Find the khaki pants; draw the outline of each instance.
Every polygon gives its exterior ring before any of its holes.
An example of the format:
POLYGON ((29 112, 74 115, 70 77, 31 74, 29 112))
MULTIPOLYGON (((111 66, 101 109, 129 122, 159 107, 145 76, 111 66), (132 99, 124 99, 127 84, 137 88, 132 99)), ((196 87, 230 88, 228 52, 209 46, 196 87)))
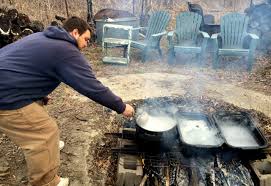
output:
POLYGON ((9 138, 23 150, 27 164, 29 179, 31 185, 36 186, 56 186, 60 181, 57 173, 60 161, 59 152, 59 132, 58 127, 55 121, 50 117, 42 106, 36 103, 33 103, 22 108, 15 110, 0 110, 0 131, 7 135, 9 138))

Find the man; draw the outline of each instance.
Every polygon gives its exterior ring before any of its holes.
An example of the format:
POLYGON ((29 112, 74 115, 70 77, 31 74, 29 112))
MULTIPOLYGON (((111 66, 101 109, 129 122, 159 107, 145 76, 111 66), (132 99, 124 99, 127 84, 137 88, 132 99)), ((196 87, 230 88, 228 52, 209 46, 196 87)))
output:
POLYGON ((4 133, 15 143, 22 148, 26 159, 28 170, 30 184, 34 186, 60 186, 68 185, 68 178, 61 178, 57 175, 59 164, 59 132, 56 122, 50 118, 42 106, 37 103, 49 94, 62 82, 70 86, 74 89, 98 103, 107 107, 130 118, 134 112, 134 108, 127 104, 124 104, 121 98, 115 95, 96 78, 91 69, 86 58, 81 54, 80 49, 87 47, 88 42, 91 37, 91 29, 85 21, 76 17, 71 17, 64 23, 63 28, 55 27, 49 27, 43 32, 33 34, 24 38, 1 49, 0 50, 0 130, 4 133))

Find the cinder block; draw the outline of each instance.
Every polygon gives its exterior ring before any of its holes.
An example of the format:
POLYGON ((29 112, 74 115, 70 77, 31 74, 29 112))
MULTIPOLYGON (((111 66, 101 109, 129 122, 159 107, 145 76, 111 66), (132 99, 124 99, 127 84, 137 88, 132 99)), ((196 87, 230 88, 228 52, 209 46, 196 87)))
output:
POLYGON ((142 179, 143 175, 143 167, 142 163, 139 158, 139 157, 135 155, 119 154, 118 166, 117 175, 117 181, 116 185, 119 186, 138 185, 139 185, 142 179))
POLYGON ((118 167, 118 173, 126 173, 128 172, 133 173, 137 175, 143 176, 143 167, 141 162, 138 156, 124 154, 119 156, 118 167))
POLYGON ((250 164, 256 176, 257 185, 262 186, 271 186, 271 159, 269 158, 266 159, 258 160, 250 162, 250 164))

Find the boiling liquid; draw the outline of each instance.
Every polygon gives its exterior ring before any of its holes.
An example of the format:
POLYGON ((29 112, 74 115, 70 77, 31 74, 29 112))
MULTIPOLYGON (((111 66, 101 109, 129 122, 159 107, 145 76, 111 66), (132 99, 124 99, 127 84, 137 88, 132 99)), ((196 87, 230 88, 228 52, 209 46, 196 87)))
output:
POLYGON ((185 143, 186 142, 187 144, 196 145, 219 145, 222 143, 222 139, 218 136, 218 132, 217 129, 213 129, 208 127, 208 125, 205 120, 195 120, 183 118, 181 118, 178 120, 179 124, 179 132, 181 132, 182 137, 185 143))
POLYGON ((176 122, 172 117, 168 116, 156 116, 148 115, 144 114, 143 116, 138 118, 137 121, 140 126, 146 130, 156 132, 161 132, 169 130, 175 126, 176 122))
POLYGON ((231 146, 246 147, 259 146, 253 134, 247 127, 241 126, 235 123, 231 122, 226 122, 228 123, 222 123, 224 124, 220 126, 221 128, 221 130, 228 144, 233 145, 231 146))

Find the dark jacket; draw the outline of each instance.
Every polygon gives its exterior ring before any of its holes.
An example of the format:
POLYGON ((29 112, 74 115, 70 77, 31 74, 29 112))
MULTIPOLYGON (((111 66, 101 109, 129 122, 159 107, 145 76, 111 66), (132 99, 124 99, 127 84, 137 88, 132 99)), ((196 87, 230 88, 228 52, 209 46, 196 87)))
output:
POLYGON ((64 29, 56 27, 49 27, 43 32, 35 33, 17 41, 0 49, 0 110, 5 110, 18 109, 46 96, 49 94, 62 82, 70 86, 80 93, 97 102, 109 108, 121 113, 125 110, 125 105, 121 99, 121 98, 115 95, 99 81, 98 81, 93 73, 88 61, 81 53, 77 47, 76 40, 67 32, 64 29))

